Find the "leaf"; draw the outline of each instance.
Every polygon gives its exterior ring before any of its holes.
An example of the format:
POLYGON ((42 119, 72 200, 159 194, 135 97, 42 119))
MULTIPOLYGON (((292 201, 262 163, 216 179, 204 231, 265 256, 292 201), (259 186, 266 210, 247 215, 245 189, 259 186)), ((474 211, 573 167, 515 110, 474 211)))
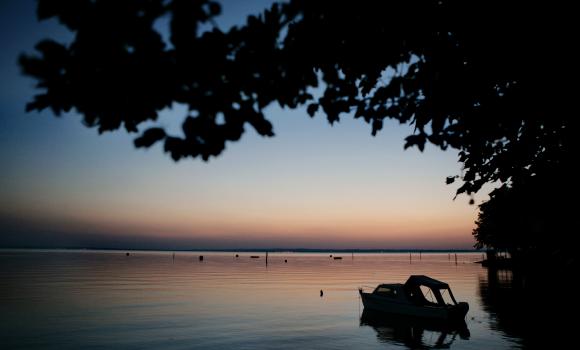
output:
POLYGON ((413 146, 417 146, 422 153, 423 153, 426 140, 426 135, 424 134, 419 134, 415 135, 411 135, 405 138, 406 144, 405 142, 404 149, 406 149, 413 146))
POLYGON ((142 135, 134 140, 134 144, 136 148, 146 147, 146 148, 150 147, 157 142, 163 139, 167 136, 165 132, 162 128, 151 128, 147 130, 142 135))
POLYGON ((319 104, 317 103, 312 103, 308 105, 307 109, 307 113, 308 113, 310 117, 314 117, 315 113, 317 112, 319 108, 319 104))
POLYGON ((382 119, 374 119, 372 125, 372 136, 376 136, 377 132, 381 130, 383 126, 383 122, 382 119))
POLYGON ((249 117, 249 122, 260 135, 265 136, 272 137, 274 136, 272 124, 267 120, 264 117, 262 113, 255 113, 255 114, 249 117))

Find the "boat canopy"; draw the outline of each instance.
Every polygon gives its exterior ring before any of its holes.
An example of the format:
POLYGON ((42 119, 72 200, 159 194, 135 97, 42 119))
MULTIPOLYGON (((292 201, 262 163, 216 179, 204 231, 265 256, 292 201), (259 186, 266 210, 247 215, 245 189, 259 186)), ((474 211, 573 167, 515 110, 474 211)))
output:
POLYGON ((423 285, 428 287, 432 289, 450 289, 448 284, 429 277, 422 275, 411 275, 404 285, 407 288, 414 286, 419 286, 423 285))

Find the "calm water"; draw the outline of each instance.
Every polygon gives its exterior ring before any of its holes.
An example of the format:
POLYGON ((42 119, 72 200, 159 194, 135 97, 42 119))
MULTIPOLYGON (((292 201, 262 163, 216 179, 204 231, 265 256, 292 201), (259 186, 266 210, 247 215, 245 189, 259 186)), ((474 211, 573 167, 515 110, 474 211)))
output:
MULTIPOLYGON (((264 253, 241 253, 237 259, 232 253, 176 253, 174 261, 170 252, 133 252, 127 257, 124 252, 80 252, 62 251, 44 252, 0 251, 0 344, 2 349, 76 349, 81 348, 168 349, 372 349, 447 346, 457 349, 506 348, 520 347, 521 340, 510 331, 502 329, 492 305, 486 305, 489 284, 487 271, 473 262, 481 259, 481 254, 458 254, 458 264, 446 254, 422 254, 421 261, 416 253, 411 264, 407 254, 342 254, 343 260, 330 259, 328 254, 275 253, 269 255, 268 266, 265 265, 264 253), (470 310, 466 318, 469 335, 414 328, 408 325, 361 322, 362 306, 356 289, 361 286, 373 286, 382 282, 404 282, 410 274, 425 274, 449 283, 457 299, 469 302, 470 310), (251 259, 249 255, 260 255, 260 259, 251 259), (202 254, 204 259, 201 263, 197 257, 202 254)), ((510 277, 499 275, 499 281, 510 277)))

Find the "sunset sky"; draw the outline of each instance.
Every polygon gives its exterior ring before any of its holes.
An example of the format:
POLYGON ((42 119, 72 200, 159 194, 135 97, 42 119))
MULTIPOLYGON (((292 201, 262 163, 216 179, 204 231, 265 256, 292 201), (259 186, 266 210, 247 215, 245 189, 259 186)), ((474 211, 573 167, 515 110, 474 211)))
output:
MULTIPOLYGON (((283 110, 273 104, 265 111, 275 128, 275 138, 261 138, 248 126, 241 142, 229 143, 223 155, 206 163, 200 160, 185 160, 175 163, 158 147, 136 150, 132 144, 133 136, 121 131, 98 136, 97 130, 84 127, 78 115, 70 114, 57 119, 49 112, 25 114, 24 107, 35 92, 33 80, 22 76, 16 63, 19 52, 31 52, 36 41, 48 36, 69 39, 70 35, 54 21, 36 23, 34 0, 0 2, 0 87, 0 165, 0 247, 120 247, 181 249, 196 248, 360 248, 383 249, 416 248, 472 248, 472 233, 477 207, 468 205, 469 198, 462 196, 453 201, 456 185, 445 185, 445 177, 461 172, 455 151, 444 152, 429 146, 423 154, 415 149, 403 151, 403 138, 412 132, 411 127, 390 123, 374 139, 370 134, 370 126, 346 115, 332 128, 321 113, 310 119, 304 109, 283 110)), ((263 7, 268 1, 242 2, 225 2, 220 24, 224 28, 243 21, 247 14, 263 7)), ((186 110, 178 105, 162 114, 162 124, 170 129, 178 128, 186 110)), ((483 193, 477 198, 477 204, 488 197, 483 193)))

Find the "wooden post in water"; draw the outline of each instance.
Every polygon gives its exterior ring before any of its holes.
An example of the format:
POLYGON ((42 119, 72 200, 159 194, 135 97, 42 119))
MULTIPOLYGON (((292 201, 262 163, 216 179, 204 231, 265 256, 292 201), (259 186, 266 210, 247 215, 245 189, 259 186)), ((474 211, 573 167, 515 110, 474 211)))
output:
POLYGON ((266 250, 266 267, 268 264, 268 253, 266 250))
POLYGON ((352 260, 354 260, 354 252, 350 253, 352 254, 352 260))
POLYGON ((455 252, 454 256, 455 254, 455 265, 457 265, 457 255, 455 252))
POLYGON ((409 252, 409 256, 410 264, 412 263, 412 257, 411 252, 409 252))
POLYGON ((421 251, 419 252, 420 260, 422 259, 422 252, 421 251))

